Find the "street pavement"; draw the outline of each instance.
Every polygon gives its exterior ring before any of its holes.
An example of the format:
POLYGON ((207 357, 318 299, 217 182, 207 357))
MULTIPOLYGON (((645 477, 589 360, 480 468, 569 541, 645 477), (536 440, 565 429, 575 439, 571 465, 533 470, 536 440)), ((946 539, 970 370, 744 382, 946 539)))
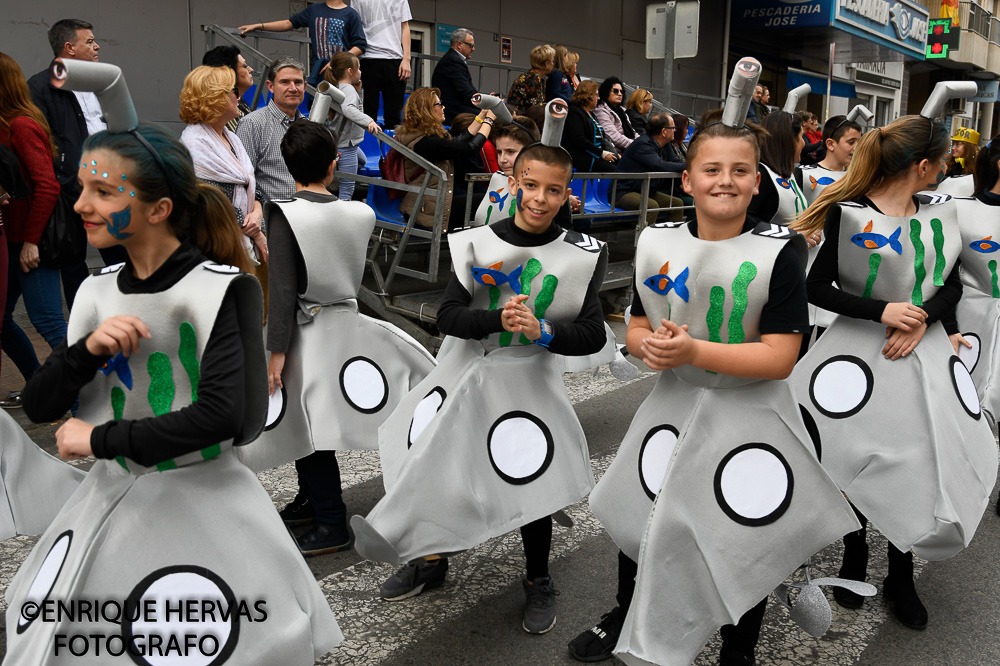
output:
MULTIPOLYGON (((347 637, 341 646, 318 661, 317 665, 574 664, 565 647, 568 641, 592 625, 614 605, 617 549, 590 511, 586 499, 567 509, 575 524, 571 529, 555 526, 550 572, 559 591, 557 624, 549 634, 532 637, 521 630, 523 554, 517 532, 490 541, 451 559, 446 585, 403 602, 387 603, 378 598, 378 587, 395 568, 362 560, 352 551, 307 560, 347 637)), ((1000 561, 1000 520, 990 507, 969 550, 946 562, 917 563, 917 587, 930 613, 930 626, 922 633, 905 628, 888 613, 880 593, 857 611, 840 609, 827 591, 833 611, 833 627, 824 637, 816 640, 789 621, 787 611, 771 598, 758 651, 758 664, 854 664, 873 666, 960 664, 1000 664, 1000 596, 996 591, 1000 561)), ((566 375, 566 385, 588 439, 596 477, 607 469, 636 409, 652 387, 656 376, 648 372, 626 384, 613 379, 604 367, 595 378, 593 371, 566 375)), ((339 455, 349 513, 366 514, 383 494, 378 452, 350 452, 339 455)), ((4 590, 37 539, 22 536, 0 543, 0 591, 4 590)), ((293 466, 287 465, 259 476, 278 508, 295 496, 296 484, 293 466)), ((886 540, 873 529, 868 531, 872 554, 868 580, 880 588, 886 572, 886 540)), ((812 558, 812 576, 836 576, 842 549, 837 542, 812 558)), ((10 411, 41 447, 53 453, 56 424, 29 424, 20 410, 10 411)), ((694 663, 701 665, 717 663, 719 644, 717 634, 694 663)), ((620 338, 624 337, 623 326, 616 326, 620 338)), ((0 599, 0 612, 6 612, 6 604, 0 599)), ((0 645, 6 634, 0 628, 0 645)))

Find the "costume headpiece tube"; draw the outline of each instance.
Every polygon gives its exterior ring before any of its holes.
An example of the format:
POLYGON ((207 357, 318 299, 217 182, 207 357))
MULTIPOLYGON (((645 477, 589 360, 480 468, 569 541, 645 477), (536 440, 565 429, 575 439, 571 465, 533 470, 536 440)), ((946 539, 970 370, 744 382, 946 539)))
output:
POLYGON ((510 123, 513 119, 511 114, 501 98, 491 95, 486 95, 477 93, 471 100, 472 104, 478 108, 492 111, 498 120, 502 123, 510 123))
POLYGON ((789 91, 784 105, 782 111, 794 114, 796 112, 796 108, 800 99, 811 92, 811 86, 807 82, 789 91))
POLYGON ((850 112, 847 114, 845 122, 850 122, 859 124, 859 119, 863 121, 866 125, 870 123, 874 117, 874 114, 866 106, 859 104, 852 108, 850 112))
POLYGON ((115 133, 129 132, 138 126, 138 120, 134 105, 121 70, 117 65, 71 59, 55 58, 50 67, 50 82, 53 87, 71 91, 95 93, 98 99, 110 132, 115 133))
POLYGON ((978 89, 975 81, 943 81, 937 83, 931 93, 920 112, 920 115, 933 120, 940 114, 948 100, 956 98, 964 98, 976 95, 978 89))
POLYGON ((725 103, 721 123, 729 127, 742 128, 745 124, 746 118, 761 71, 761 66, 758 60, 751 57, 743 57, 736 65, 729 85, 727 98, 725 103))
POLYGON ((309 120, 315 122, 323 123, 327 120, 331 106, 335 103, 339 106, 345 101, 346 97, 344 93, 336 86, 331 84, 327 81, 323 81, 316 87, 317 93, 314 97, 313 104, 310 110, 309 116, 309 120))
POLYGON ((548 102, 545 107, 545 120, 541 137, 541 143, 548 146, 555 147, 561 145, 561 140, 566 119, 568 115, 568 105, 561 99, 556 98, 548 102))

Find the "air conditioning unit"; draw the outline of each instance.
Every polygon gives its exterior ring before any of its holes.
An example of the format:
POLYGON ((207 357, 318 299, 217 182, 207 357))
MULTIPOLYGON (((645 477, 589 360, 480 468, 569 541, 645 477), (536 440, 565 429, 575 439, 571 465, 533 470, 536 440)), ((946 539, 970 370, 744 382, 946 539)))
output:
POLYGON ((969 103, 963 98, 953 98, 948 101, 943 112, 948 115, 969 115, 967 111, 969 103))

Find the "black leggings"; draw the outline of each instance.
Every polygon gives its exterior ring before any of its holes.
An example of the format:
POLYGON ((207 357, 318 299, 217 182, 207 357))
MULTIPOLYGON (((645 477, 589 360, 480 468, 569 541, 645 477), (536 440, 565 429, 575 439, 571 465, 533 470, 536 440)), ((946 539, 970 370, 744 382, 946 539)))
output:
POLYGON ((547 516, 520 527, 526 562, 526 576, 529 581, 540 578, 549 576, 548 567, 552 534, 552 516, 547 516))

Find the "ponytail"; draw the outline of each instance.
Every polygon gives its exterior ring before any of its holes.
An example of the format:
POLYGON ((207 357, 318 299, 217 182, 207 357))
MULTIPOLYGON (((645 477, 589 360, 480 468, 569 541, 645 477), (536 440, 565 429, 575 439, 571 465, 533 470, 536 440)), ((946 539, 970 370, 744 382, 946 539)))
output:
POLYGON ((830 210, 838 202, 855 200, 904 176, 911 166, 925 159, 934 162, 943 156, 949 142, 944 126, 923 116, 912 115, 899 118, 887 126, 866 133, 858 143, 845 176, 825 189, 791 227, 806 235, 822 230, 830 210))
POLYGON ((243 235, 239 228, 232 203, 217 187, 199 182, 197 189, 198 218, 192 226, 191 241, 208 257, 217 263, 235 266, 242 271, 252 273, 254 268, 243 244, 243 235))

